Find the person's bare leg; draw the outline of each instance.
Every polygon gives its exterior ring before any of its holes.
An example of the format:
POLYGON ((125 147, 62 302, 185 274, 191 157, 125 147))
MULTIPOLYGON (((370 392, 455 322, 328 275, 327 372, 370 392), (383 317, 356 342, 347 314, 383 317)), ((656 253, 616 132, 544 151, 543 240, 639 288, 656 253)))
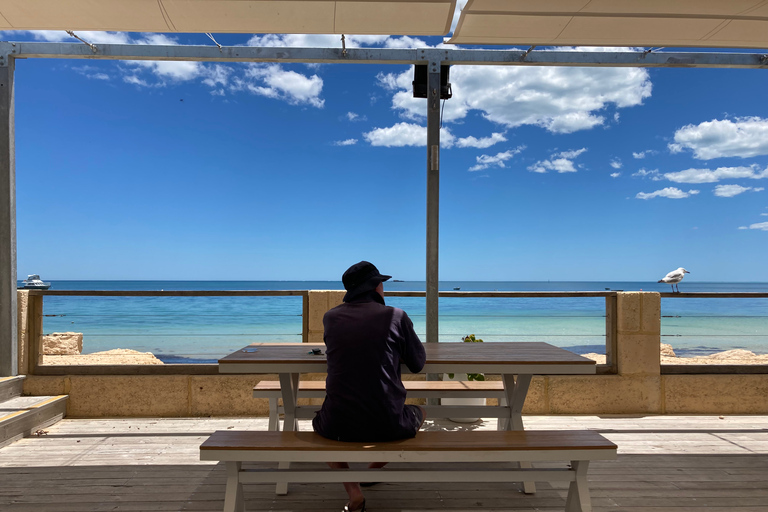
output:
MULTIPOLYGON (((358 482, 344 482, 343 485, 349 497, 349 509, 353 511, 361 508, 365 500, 365 498, 358 482)), ((349 469, 349 464, 344 462, 329 462, 327 465, 333 469, 349 469)))

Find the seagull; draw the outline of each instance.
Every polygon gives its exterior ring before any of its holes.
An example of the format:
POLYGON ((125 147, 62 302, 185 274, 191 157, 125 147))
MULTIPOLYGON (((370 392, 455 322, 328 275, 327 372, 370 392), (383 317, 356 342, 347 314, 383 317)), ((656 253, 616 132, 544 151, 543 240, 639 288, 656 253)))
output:
MULTIPOLYGON (((691 273, 682 267, 668 273, 665 277, 658 281, 658 283, 667 283, 672 286, 673 294, 675 291, 675 284, 679 283, 683 279, 685 274, 691 273)), ((677 291, 679 294, 679 286, 677 291)))

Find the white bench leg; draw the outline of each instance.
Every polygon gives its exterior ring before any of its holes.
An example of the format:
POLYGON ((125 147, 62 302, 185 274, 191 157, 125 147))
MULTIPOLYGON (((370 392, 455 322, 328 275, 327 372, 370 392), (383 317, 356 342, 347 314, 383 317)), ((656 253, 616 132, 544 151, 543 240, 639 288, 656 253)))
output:
POLYGON ((279 431, 279 422, 278 399, 276 398, 269 398, 269 414, 268 431, 279 431))
POLYGON ((571 465, 576 474, 576 480, 570 483, 566 504, 565 512, 591 512, 592 510, 587 479, 587 473, 589 461, 572 461, 571 465))
MULTIPOLYGON (((516 379, 514 375, 503 375, 502 378, 504 382, 505 394, 505 402, 510 406, 510 420, 504 420, 504 424, 499 427, 508 430, 515 430, 522 431, 524 428, 522 417, 522 411, 532 377, 531 375, 518 375, 516 379)), ((536 491, 535 482, 527 481, 523 483, 523 491, 527 494, 534 494, 536 491)), ((518 462, 519 468, 532 468, 531 462, 518 462)))
POLYGON ((226 462, 227 478, 225 495, 224 512, 245 512, 242 485, 239 481, 239 474, 242 464, 241 462, 226 462))
MULTIPOLYGON (((299 381, 300 374, 281 374, 279 376, 283 398, 284 418, 283 431, 293 431, 298 430, 298 422, 295 415, 297 400, 299 381)), ((287 495, 288 482, 281 482, 276 484, 276 495, 287 495)), ((290 469, 290 462, 280 462, 277 469, 290 469)))

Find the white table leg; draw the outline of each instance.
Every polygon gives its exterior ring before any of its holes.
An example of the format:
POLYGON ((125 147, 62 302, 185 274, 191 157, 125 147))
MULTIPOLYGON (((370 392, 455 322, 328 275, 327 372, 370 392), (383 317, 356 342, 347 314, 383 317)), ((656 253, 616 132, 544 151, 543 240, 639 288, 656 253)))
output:
POLYGON ((225 495, 224 512, 245 512, 242 485, 239 481, 239 473, 241 469, 241 462, 226 462, 227 478, 225 495))
MULTIPOLYGON (((522 411, 532 377, 532 375, 518 375, 516 379, 514 375, 505 374, 501 376, 504 383, 505 401, 510 406, 510 417, 509 421, 505 421, 506 430, 524 430, 522 415, 522 411)), ((531 494, 536 493, 535 482, 523 482, 523 489, 526 494, 531 494)), ((518 462, 520 468, 528 468, 532 467, 531 462, 518 462)))
MULTIPOLYGON (((298 423, 296 417, 296 410, 299 378, 300 374, 282 373, 279 376, 283 400, 284 414, 284 418, 283 431, 293 431, 298 430, 298 423)), ((276 483, 276 495, 287 495, 287 482, 276 483)), ((290 469, 290 462, 279 462, 278 469, 290 469)))
POLYGON ((292 431, 297 430, 296 410, 299 378, 299 374, 285 373, 287 374, 279 374, 279 378, 284 410, 284 420, 283 431, 292 431))
POLYGON ((278 398, 273 397, 268 399, 269 401, 269 410, 268 431, 279 431, 279 415, 278 398))
POLYGON ((572 461, 571 464, 576 473, 576 480, 570 483, 566 504, 565 512, 591 512, 592 510, 587 479, 587 474, 589 461, 572 461))

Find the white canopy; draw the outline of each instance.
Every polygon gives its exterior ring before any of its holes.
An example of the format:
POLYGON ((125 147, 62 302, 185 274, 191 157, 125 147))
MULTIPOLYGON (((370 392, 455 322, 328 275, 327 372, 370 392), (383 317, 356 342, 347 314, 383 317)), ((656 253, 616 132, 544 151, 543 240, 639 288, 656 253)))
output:
POLYGON ((706 47, 747 48, 768 48, 768 0, 470 0, 462 11, 458 25, 450 42, 458 44, 576 46, 706 47))
POLYGON ((443 35, 448 33, 455 9, 456 0, 260 0, 0 0, 0 30, 81 30, 147 32, 288 33, 324 34, 443 35))

